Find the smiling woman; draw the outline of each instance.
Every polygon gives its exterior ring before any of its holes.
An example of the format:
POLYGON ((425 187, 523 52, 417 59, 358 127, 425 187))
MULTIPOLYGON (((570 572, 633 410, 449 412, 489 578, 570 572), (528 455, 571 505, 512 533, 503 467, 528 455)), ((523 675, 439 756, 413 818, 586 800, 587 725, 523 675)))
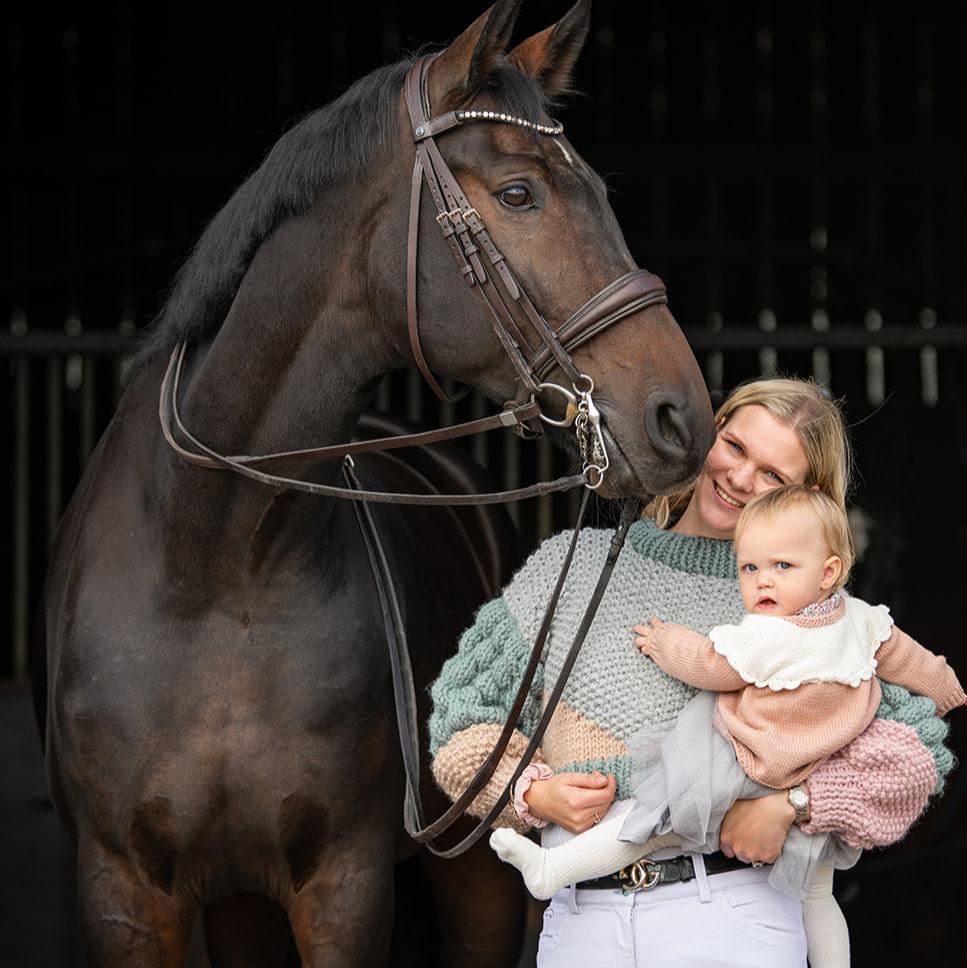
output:
MULTIPOLYGON (((498 823, 521 830, 543 826, 543 846, 558 846, 599 824, 610 829, 636 788, 629 742, 642 733, 656 733, 688 709, 696 688, 634 649, 631 628, 652 616, 692 629, 701 640, 715 627, 738 622, 744 614, 732 537, 745 504, 787 483, 815 487, 842 510, 850 476, 850 451, 840 410, 816 383, 800 380, 763 380, 738 388, 716 415, 717 439, 691 491, 656 501, 631 529, 594 622, 533 763, 521 775, 514 802, 498 823)), ((818 843, 800 833, 834 833, 847 843, 863 847, 892 842, 902 836, 950 766, 937 735, 945 731, 926 702, 916 718, 892 723, 903 687, 890 685, 890 701, 868 709, 880 718, 809 776, 809 788, 778 789, 753 800, 737 800, 722 821, 719 852, 686 852, 665 834, 646 843, 634 837, 639 859, 554 883, 538 957, 538 968, 555 966, 707 963, 714 949, 721 965, 805 966, 802 908, 797 897, 776 890, 769 877, 793 823, 796 842, 818 843), (584 882, 583 877, 611 874, 627 863, 621 885, 609 876, 584 882), (632 870, 647 857, 647 873, 635 881, 632 870), (642 877, 656 890, 637 894, 642 877), (578 881, 574 896, 558 888, 578 881)), ((433 687, 434 713, 430 723, 434 776, 451 798, 462 792, 487 753, 507 713, 508 684, 519 680, 567 545, 566 533, 546 540, 497 598, 483 607, 433 687)), ((609 531, 584 529, 517 732, 494 778, 474 801, 470 812, 486 815, 515 768, 558 672, 611 540, 609 531)), ((713 730, 709 719, 682 750, 684 760, 704 765, 713 730)), ((497 831, 493 844, 501 857, 517 864, 509 833, 497 831)))
POLYGON ((693 489, 670 498, 661 497, 652 502, 649 512, 662 528, 677 517, 673 529, 682 534, 732 538, 741 511, 751 499, 771 488, 798 483, 817 486, 835 501, 845 506, 852 470, 852 454, 840 410, 817 384, 793 378, 751 382, 734 390, 716 416, 717 437, 693 489))

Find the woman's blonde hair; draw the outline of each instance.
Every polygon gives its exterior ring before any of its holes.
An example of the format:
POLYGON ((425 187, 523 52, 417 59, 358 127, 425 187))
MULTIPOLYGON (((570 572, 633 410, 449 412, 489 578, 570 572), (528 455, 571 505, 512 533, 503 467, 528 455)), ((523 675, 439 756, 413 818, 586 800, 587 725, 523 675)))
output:
POLYGON ((764 518, 772 522, 785 511, 792 508, 803 507, 814 515, 824 541, 832 554, 838 556, 842 564, 842 570, 833 591, 845 586, 855 559, 854 545, 847 515, 845 508, 819 489, 802 484, 783 486, 769 490, 757 496, 744 507, 736 523, 735 538, 736 545, 751 524, 764 518))
MULTIPOLYGON (((853 458, 847 431, 839 403, 833 399, 827 388, 810 379, 781 377, 756 380, 740 385, 728 397, 715 414, 716 429, 720 432, 739 408, 750 405, 760 405, 778 419, 794 429, 803 448, 809 468, 804 483, 808 486, 817 486, 844 510, 851 483, 853 458)), ((658 526, 663 529, 688 506, 695 486, 676 495, 655 497, 644 510, 646 515, 655 518, 658 526)))

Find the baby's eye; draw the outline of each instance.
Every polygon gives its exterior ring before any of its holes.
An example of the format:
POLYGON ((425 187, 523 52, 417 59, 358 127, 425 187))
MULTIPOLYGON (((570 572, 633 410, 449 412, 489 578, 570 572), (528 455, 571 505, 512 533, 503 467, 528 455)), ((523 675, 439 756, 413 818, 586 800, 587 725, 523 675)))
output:
POLYGON ((754 573, 757 569, 755 565, 750 563, 742 565, 740 571, 747 573, 754 573))
POLYGON ((792 567, 791 563, 783 561, 779 561, 781 562, 777 562, 776 567, 780 570, 786 570, 792 567))

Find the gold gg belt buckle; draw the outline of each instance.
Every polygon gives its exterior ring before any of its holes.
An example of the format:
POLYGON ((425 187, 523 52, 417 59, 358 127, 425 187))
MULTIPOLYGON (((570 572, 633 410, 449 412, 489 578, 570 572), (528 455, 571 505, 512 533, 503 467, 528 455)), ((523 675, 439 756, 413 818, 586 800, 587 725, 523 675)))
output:
POLYGON ((622 890, 626 894, 653 889, 659 883, 661 876, 661 868, 659 864, 647 859, 641 859, 620 870, 617 875, 622 890))

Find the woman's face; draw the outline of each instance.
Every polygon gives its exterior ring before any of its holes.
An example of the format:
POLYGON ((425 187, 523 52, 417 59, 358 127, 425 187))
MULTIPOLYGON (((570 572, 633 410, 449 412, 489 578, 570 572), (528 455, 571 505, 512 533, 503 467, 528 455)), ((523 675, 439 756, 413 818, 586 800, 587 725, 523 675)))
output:
POLYGON ((809 469, 807 458, 795 430, 759 405, 746 405, 738 409, 720 430, 697 481, 692 498, 674 530, 686 534, 731 540, 740 511, 752 498, 765 491, 785 484, 804 483, 809 469))

